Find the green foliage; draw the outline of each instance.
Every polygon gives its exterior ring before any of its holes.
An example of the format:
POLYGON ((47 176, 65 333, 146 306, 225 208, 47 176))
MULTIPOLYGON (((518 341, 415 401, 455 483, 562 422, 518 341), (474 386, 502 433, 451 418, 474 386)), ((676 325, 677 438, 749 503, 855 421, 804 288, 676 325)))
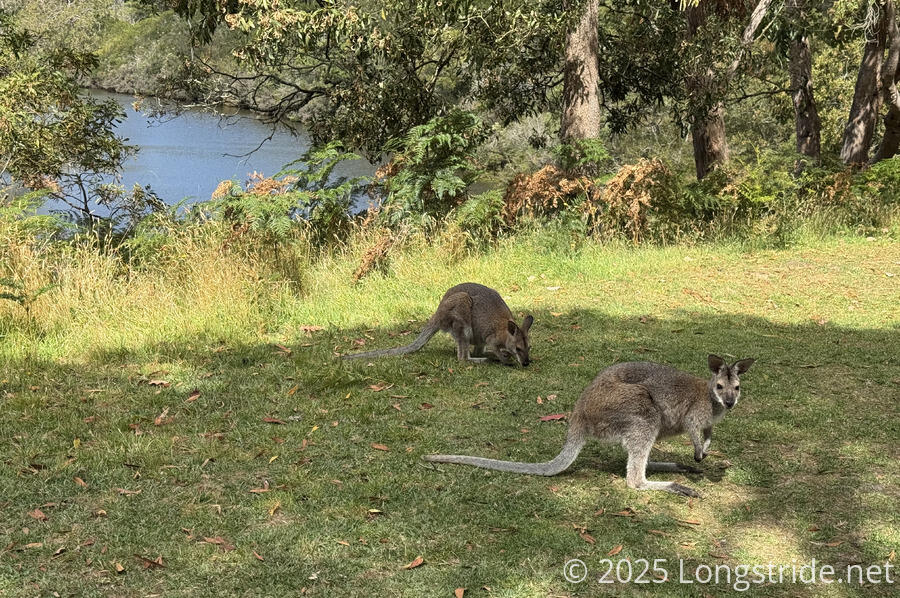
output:
POLYGON ((92 227, 104 220, 109 228, 117 224, 131 224, 147 210, 160 205, 150 191, 138 188, 129 192, 108 182, 119 173, 122 163, 137 150, 115 134, 114 128, 122 117, 121 108, 112 100, 102 102, 83 95, 78 82, 97 65, 96 57, 89 53, 60 46, 44 48, 35 45, 28 32, 17 27, 5 13, 0 12, 0 162, 3 166, 0 178, 6 184, 15 183, 32 190, 46 189, 46 197, 66 205, 74 219, 92 227), (96 212, 98 207, 107 213, 100 218, 96 212))
POLYGON ((563 170, 575 174, 590 176, 596 176, 611 164, 611 157, 602 139, 581 139, 569 144, 560 144, 553 149, 553 153, 563 170))
POLYGON ((504 225, 502 214, 505 204, 503 193, 498 190, 490 190, 470 197, 451 212, 450 218, 461 230, 467 233, 475 240, 489 240, 494 238, 498 232, 504 225))
MULTIPOLYGON (((271 117, 297 116, 304 122, 318 144, 337 139, 375 159, 390 140, 404 137, 410 129, 463 106, 483 105, 504 122, 557 105, 557 96, 550 89, 558 87, 564 34, 571 15, 561 3, 546 0, 493 3, 458 0, 425 3, 418 0, 378 0, 363 3, 335 0, 314 3, 301 0, 286 0, 275 6, 265 2, 209 2, 205 0, 176 0, 176 12, 190 20, 198 40, 209 41, 217 28, 226 27, 241 37, 235 52, 241 70, 254 74, 249 88, 236 78, 226 89, 209 92, 233 98, 259 108, 271 117)), ((217 82, 204 75, 203 65, 195 61, 198 71, 197 82, 217 82)))
POLYGON ((474 163, 473 155, 481 143, 486 139, 488 131, 481 119, 471 112, 454 111, 447 115, 434 118, 424 125, 413 127, 405 137, 389 144, 387 149, 393 152, 391 174, 385 179, 384 188, 386 195, 382 205, 387 219, 392 225, 418 215, 437 217, 443 215, 465 198, 468 188, 479 176, 481 169, 474 163))
POLYGON ((354 197, 365 185, 367 178, 335 176, 334 170, 341 162, 359 159, 358 155, 345 151, 340 143, 334 142, 318 148, 313 147, 298 160, 288 165, 273 178, 256 177, 245 190, 237 181, 224 181, 218 188, 210 205, 214 212, 222 214, 225 219, 269 243, 276 244, 286 242, 298 226, 308 227, 320 242, 335 240, 347 231, 350 221, 349 211, 354 197))

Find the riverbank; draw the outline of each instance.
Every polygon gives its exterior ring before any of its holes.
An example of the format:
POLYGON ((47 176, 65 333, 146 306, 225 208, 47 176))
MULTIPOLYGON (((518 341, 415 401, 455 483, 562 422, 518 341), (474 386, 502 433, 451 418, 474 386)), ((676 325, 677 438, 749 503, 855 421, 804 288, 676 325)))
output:
MULTIPOLYGON (((892 237, 835 237, 776 250, 724 245, 658 248, 587 243, 574 250, 540 230, 512 237, 488 252, 452 257, 445 246, 419 245, 393 256, 388 269, 353 285, 352 273, 366 245, 364 238, 314 262, 296 255, 303 279, 292 284, 273 276, 266 262, 198 236, 173 239, 142 268, 90 251, 67 250, 31 266, 31 275, 53 269, 57 286, 33 302, 29 315, 11 301, 0 304, 0 438, 7 438, 6 465, 0 472, 0 581, 7 596, 61 593, 196 595, 214 587, 223 594, 420 596, 466 588, 465 595, 540 596, 573 592, 561 569, 570 558, 582 558, 599 577, 603 558, 658 559, 698 566, 805 562, 882 564, 900 544, 900 519, 890 491, 899 482, 895 399, 900 372, 895 358, 899 249, 892 237), (458 452, 530 461, 551 459, 563 441, 565 422, 541 422, 542 416, 566 413, 598 369, 615 361, 656 359, 702 375, 708 351, 759 359, 745 379, 742 403, 717 427, 702 476, 654 474, 696 487, 705 497, 698 500, 625 488, 623 454, 616 448, 590 443, 571 470, 555 478, 522 477, 449 466, 424 468, 418 458, 430 452, 458 452), (416 355, 363 363, 342 363, 334 354, 402 344, 419 331, 445 289, 466 279, 497 287, 518 317, 534 313, 532 363, 527 369, 457 363, 450 339, 441 334, 416 355)), ((657 445, 661 459, 690 463, 690 448, 677 438, 657 445)), ((770 584, 754 588, 760 596, 792 595, 792 585, 770 584)), ((694 595, 693 587, 669 583, 667 595, 694 595)), ((866 595, 893 595, 884 584, 865 587, 866 595)), ((619 592, 636 596, 642 586, 623 584, 619 592)), ((821 586, 819 595, 845 596, 830 586, 821 586)))

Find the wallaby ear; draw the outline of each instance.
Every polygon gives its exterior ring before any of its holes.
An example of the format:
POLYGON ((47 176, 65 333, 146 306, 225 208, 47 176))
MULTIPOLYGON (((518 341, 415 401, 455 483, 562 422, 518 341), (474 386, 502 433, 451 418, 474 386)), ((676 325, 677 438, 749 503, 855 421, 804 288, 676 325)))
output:
POLYGON ((732 366, 732 370, 738 375, 742 374, 749 370, 752 365, 755 361, 753 357, 735 362, 732 366))
POLYGON ((514 321, 510 320, 508 320, 508 333, 513 336, 517 333, 518 327, 514 321))
POLYGON ((528 332, 533 323, 534 319, 532 315, 527 315, 523 321, 521 328, 524 332, 528 332))
POLYGON ((718 373, 726 364, 725 360, 718 356, 714 354, 708 354, 708 366, 710 370, 714 373, 718 373))

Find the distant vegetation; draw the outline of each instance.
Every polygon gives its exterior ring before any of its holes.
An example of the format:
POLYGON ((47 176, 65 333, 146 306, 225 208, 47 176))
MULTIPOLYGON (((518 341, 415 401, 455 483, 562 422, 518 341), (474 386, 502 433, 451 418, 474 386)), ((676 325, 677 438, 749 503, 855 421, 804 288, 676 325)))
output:
POLYGON ((66 218, 15 228, 46 240, 88 233, 104 251, 133 252, 135 247, 167 242, 154 234, 163 220, 168 227, 221 222, 246 242, 284 256, 295 239, 304 239, 301 253, 339 247, 358 229, 374 236, 368 266, 360 264, 361 276, 402 248, 405 239, 421 234, 434 239, 455 235, 466 250, 489 246, 534 222, 555 223, 578 241, 622 238, 634 243, 694 242, 736 237, 756 244, 783 245, 806 233, 892 234, 896 229, 900 164, 895 156, 896 90, 893 71, 897 16, 892 1, 662 3, 646 0, 610 3, 509 2, 501 10, 492 3, 381 0, 360 5, 345 2, 211 3, 192 1, 16 0, 3 4, 0 149, 6 223, 23 222, 49 197, 68 204, 66 218), (224 182, 215 198, 186 210, 168 208, 148 188, 125 189, 105 182, 135 150, 115 135, 117 107, 77 94, 78 85, 92 85, 129 93, 166 96, 213 107, 224 102, 250 107, 267 120, 306 128, 316 145, 277 179, 224 182), (333 165, 358 153, 381 165, 373 180, 333 180, 333 165), (350 197, 365 193, 376 208, 363 215, 349 215, 350 197), (868 66, 884 61, 873 79, 868 66), (884 94, 865 95, 872 84, 884 94))

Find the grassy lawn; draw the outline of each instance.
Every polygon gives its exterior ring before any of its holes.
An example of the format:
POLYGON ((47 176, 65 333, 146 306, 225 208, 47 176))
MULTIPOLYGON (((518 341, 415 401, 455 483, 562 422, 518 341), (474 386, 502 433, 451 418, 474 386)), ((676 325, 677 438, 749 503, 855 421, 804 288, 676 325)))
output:
MULTIPOLYGON (((647 585, 597 583, 608 567, 602 559, 661 559, 672 580, 648 586, 661 595, 719 595, 732 592, 733 585, 679 584, 679 561, 692 576, 697 565, 830 565, 841 574, 848 565, 882 565, 900 551, 900 244, 890 238, 829 240, 782 250, 745 250, 729 246, 638 249, 588 245, 574 249, 545 247, 531 236, 509 242, 490 254, 450 261, 434 248, 395 257, 389 272, 349 285, 355 261, 339 257, 311 267, 302 297, 233 268, 209 263, 176 280, 118 282, 98 276, 87 291, 66 283, 40 299, 33 325, 25 325, 16 305, 6 304, 0 350, 0 596, 300 596, 452 596, 458 587, 468 596, 581 596, 642 593, 647 585), (540 422, 540 416, 567 412, 598 370, 616 361, 658 360, 704 376, 707 352, 759 360, 742 381, 742 402, 716 429, 703 475, 652 474, 652 479, 673 479, 700 490, 702 500, 626 488, 623 450, 590 442, 570 470, 552 479, 421 463, 423 453, 448 452, 539 462, 554 457, 564 441, 565 422, 540 422), (369 362, 341 362, 334 354, 409 343, 447 288, 468 279, 498 288, 516 314, 534 313, 532 366, 458 365, 450 338, 441 334, 416 355, 369 362), (574 557, 586 562, 591 576, 580 585, 565 581, 562 565, 574 557)), ((752 596, 895 596, 898 585, 846 583, 810 586, 785 582, 752 586, 752 596)), ((693 463, 686 437, 659 443, 654 459, 693 463)))

